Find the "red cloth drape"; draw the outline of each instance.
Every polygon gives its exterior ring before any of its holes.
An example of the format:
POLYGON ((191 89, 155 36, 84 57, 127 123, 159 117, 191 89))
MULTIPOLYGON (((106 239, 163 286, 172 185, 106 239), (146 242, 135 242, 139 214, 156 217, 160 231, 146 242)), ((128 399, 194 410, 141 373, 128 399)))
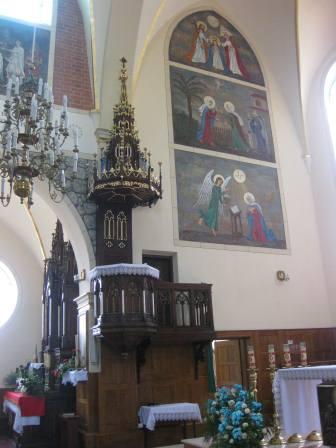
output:
POLYGON ((22 394, 24 393, 16 392, 6 391, 3 398, 13 403, 19 407, 21 411, 21 416, 25 417, 34 416, 45 416, 45 399, 42 397, 33 396, 22 394))

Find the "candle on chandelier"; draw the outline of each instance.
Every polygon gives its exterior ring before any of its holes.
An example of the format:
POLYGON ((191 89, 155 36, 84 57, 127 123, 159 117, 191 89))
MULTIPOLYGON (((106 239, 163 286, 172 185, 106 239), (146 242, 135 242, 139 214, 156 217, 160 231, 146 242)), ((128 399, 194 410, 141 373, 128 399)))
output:
POLYGON ((6 96, 8 99, 11 95, 12 85, 12 80, 13 79, 9 78, 7 83, 6 90, 6 96))
POLYGON ((6 148, 7 152, 10 152, 11 148, 12 138, 12 133, 10 132, 8 132, 6 138, 6 148))
POLYGON ((61 171, 61 184, 64 189, 66 185, 66 181, 65 172, 63 168, 61 171))
POLYGON ((67 110, 67 96, 65 95, 63 95, 62 103, 63 107, 63 112, 65 112, 66 114, 67 110))
POLYGON ((37 108, 38 110, 36 95, 34 94, 31 100, 30 115, 31 119, 35 121, 37 117, 37 108))
POLYGON ((18 139, 18 130, 15 128, 12 133, 12 147, 15 148, 16 148, 18 139))
POLYGON ((43 79, 41 78, 39 78, 38 85, 38 95, 41 96, 42 96, 43 86, 43 79))
POLYGON ((44 83, 43 96, 44 100, 48 100, 49 92, 49 87, 47 82, 44 83))
POLYGON ((51 166, 52 165, 54 165, 55 161, 55 154, 53 149, 50 149, 49 156, 51 166))
POLYGON ((49 110, 49 123, 52 123, 53 122, 54 110, 53 106, 52 104, 49 110))
POLYGON ((15 92, 14 90, 15 95, 19 95, 19 91, 20 81, 19 77, 16 77, 15 82, 15 92))
POLYGON ((269 368, 271 369, 275 369, 276 365, 275 360, 275 351, 274 346, 273 344, 269 344, 268 347, 268 352, 269 368))
POLYGON ((5 192, 5 181, 6 181, 5 177, 1 177, 1 198, 4 198, 5 192))
POLYGON ((79 138, 78 134, 78 130, 76 127, 74 130, 74 143, 77 148, 78 146, 78 136, 79 138))
POLYGON ((290 349, 289 344, 283 344, 283 349, 284 363, 284 367, 288 368, 292 367, 291 358, 290 349))
POLYGON ((248 363, 249 369, 256 369, 256 365, 255 358, 254 349, 252 345, 249 345, 247 348, 248 359, 248 363))
POLYGON ((73 173, 77 173, 78 169, 78 152, 76 151, 75 153, 74 151, 73 167, 73 173))
POLYGON ((300 362, 301 366, 307 366, 307 356, 306 343, 304 342, 300 342, 300 362))

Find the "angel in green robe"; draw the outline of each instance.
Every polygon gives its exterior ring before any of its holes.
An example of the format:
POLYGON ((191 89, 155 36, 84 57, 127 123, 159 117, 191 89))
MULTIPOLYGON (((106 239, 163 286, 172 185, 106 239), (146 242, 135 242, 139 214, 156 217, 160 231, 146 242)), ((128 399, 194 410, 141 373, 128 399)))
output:
POLYGON ((197 201, 194 205, 194 207, 198 207, 202 205, 209 205, 206 211, 200 208, 199 213, 200 216, 198 222, 200 225, 204 224, 209 228, 212 235, 215 236, 217 235, 219 215, 223 215, 223 199, 226 188, 232 176, 225 178, 219 174, 213 176, 214 170, 211 170, 205 177, 199 192, 199 197, 197 201))

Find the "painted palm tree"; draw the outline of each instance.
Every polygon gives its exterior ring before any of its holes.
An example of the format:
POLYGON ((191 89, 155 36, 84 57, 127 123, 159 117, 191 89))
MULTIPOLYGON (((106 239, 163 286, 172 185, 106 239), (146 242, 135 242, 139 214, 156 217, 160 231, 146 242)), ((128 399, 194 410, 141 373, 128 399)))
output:
POLYGON ((181 73, 176 73, 173 81, 174 87, 186 97, 188 113, 189 121, 189 126, 191 129, 193 119, 192 112, 192 104, 193 100, 197 100, 202 103, 204 91, 206 87, 204 83, 197 79, 197 74, 187 78, 181 73))

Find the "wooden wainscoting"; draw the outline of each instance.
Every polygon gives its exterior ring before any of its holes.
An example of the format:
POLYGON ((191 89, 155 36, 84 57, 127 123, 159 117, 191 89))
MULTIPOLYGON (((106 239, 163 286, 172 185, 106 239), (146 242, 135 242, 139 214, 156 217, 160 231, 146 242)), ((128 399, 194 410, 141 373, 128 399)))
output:
MULTIPOLYGON (((253 330, 235 331, 216 331, 216 340, 235 340, 246 346, 249 344, 253 345, 255 353, 256 363, 258 371, 258 397, 263 403, 266 417, 270 417, 272 412, 272 393, 268 370, 268 345, 274 343, 277 367, 281 368, 283 361, 283 344, 293 340, 294 350, 292 357, 293 365, 299 365, 300 359, 298 345, 302 341, 306 342, 308 361, 309 365, 328 364, 336 364, 336 328, 310 328, 308 329, 253 330)), ((246 368, 242 368, 242 374, 246 373, 246 368)))

